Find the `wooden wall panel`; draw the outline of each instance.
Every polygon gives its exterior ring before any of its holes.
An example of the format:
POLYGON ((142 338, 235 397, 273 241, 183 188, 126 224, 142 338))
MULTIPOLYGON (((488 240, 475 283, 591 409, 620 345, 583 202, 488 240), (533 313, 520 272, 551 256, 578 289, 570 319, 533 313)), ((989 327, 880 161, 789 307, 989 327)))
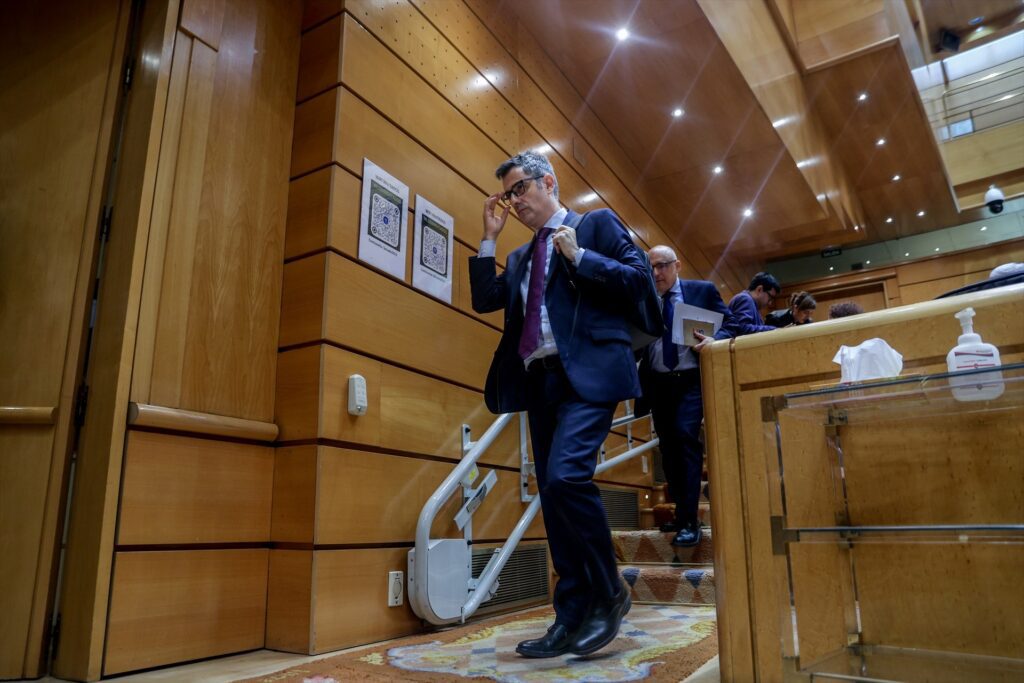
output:
POLYGON ((314 551, 271 549, 269 557, 266 639, 265 646, 270 649, 309 654, 314 636, 312 619, 313 563, 314 551))
POLYGON ((282 314, 281 345, 285 346, 323 339, 330 340, 346 347, 473 387, 482 388, 491 357, 500 336, 496 331, 406 286, 380 276, 360 264, 335 254, 316 256, 286 264, 282 314), (322 308, 316 306, 321 292, 325 292, 322 308), (326 288, 321 274, 326 267, 326 288))
MULTIPOLYGON (((293 150, 292 174, 296 175, 335 162, 361 179, 364 157, 395 174, 410 187, 410 203, 414 204, 417 192, 454 217, 456 238, 476 249, 482 233, 482 209, 486 193, 432 153, 430 149, 384 118, 359 98, 344 88, 336 88, 300 104, 296 110, 296 143, 293 150)), ((330 196, 331 241, 324 243, 345 253, 356 254, 359 216, 360 186, 336 177, 340 194, 330 196)), ((533 234, 512 216, 499 243, 498 260, 503 263, 509 251, 528 241, 533 234)), ((498 190, 498 181, 483 179, 485 191, 498 190)), ((489 161, 492 179, 493 170, 504 158, 489 161)))
MULTIPOLYGON (((452 468, 451 464, 418 458, 323 446, 302 446, 279 450, 275 484, 274 541, 328 545, 410 543, 414 540, 417 520, 424 503, 452 468)), ((474 539, 496 539, 506 537, 527 506, 519 502, 518 472, 497 469, 498 483, 474 517, 474 539)), ((457 494, 438 516, 433 532, 435 537, 455 537, 460 533, 451 521, 460 504, 457 494)), ((539 516, 527 531, 527 537, 544 537, 543 525, 539 516)), ((483 474, 491 469, 482 465, 483 474)))
POLYGON ((4 112, 0 135, 0 357, 0 408, 39 406, 53 412, 49 425, 28 426, 7 420, 0 427, 0 602, 5 607, 0 623, 0 678, 34 678, 44 674, 55 578, 54 548, 61 524, 73 405, 76 395, 102 203, 107 157, 118 96, 130 3, 106 0, 94 3, 65 2, 5 4, 0 14, 0 111, 4 112))
MULTIPOLYGON (((281 381, 279 385, 278 417, 282 430, 280 440, 285 441, 319 438, 442 457, 454 462, 461 458, 461 424, 469 424, 474 438, 479 438, 495 418, 483 404, 482 394, 335 347, 326 345, 289 350, 280 354, 281 381), (347 411, 347 385, 350 374, 360 374, 367 380, 368 408, 366 416, 352 416, 347 411)), ((482 462, 518 467, 518 424, 507 428, 485 455, 482 462)))
POLYGON ((118 553, 111 592, 109 627, 105 655, 104 675, 263 647, 267 594, 268 550, 264 549, 242 550, 202 550, 118 553))
POLYGON ((166 241, 152 243, 146 282, 147 303, 157 296, 159 313, 148 308, 140 334, 141 360, 151 362, 136 369, 139 380, 132 397, 140 402, 267 421, 273 416, 273 392, 287 185, 287 161, 290 155, 293 99, 298 63, 300 3, 249 3, 206 0, 184 8, 183 25, 218 47, 219 53, 202 42, 191 41, 191 59, 180 66, 187 68, 180 136, 161 149, 161 156, 175 156, 173 194, 154 211, 154 222, 166 221, 166 241), (238 56, 245 55, 248 62, 243 68, 238 56), (219 39, 210 38, 220 24, 219 39))
POLYGON ((271 499, 274 468, 273 448, 262 446, 135 431, 127 437, 117 545, 194 543, 265 542, 270 538, 271 499))
POLYGON ((387 575, 389 571, 407 571, 407 548, 382 548, 350 550, 321 550, 314 553, 313 614, 314 639, 309 650, 310 654, 330 651, 368 642, 374 642, 419 632, 422 628, 420 620, 414 615, 407 601, 399 607, 387 607, 387 575))
POLYGON ((954 139, 940 144, 939 148, 953 184, 958 186, 1020 169, 1024 166, 1024 122, 1016 121, 998 127, 976 133, 967 138, 954 139))
POLYGON ((182 29, 215 50, 219 49, 220 42, 223 29, 227 0, 184 0, 179 24, 182 29))

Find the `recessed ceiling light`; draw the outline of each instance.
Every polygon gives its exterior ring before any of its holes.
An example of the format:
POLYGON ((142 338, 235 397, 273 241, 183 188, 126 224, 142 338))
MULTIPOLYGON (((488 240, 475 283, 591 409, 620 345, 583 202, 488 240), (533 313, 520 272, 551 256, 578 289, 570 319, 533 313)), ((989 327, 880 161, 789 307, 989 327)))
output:
POLYGON ((896 175, 892 176, 892 180, 893 182, 897 182, 901 180, 901 176, 898 174, 894 174, 896 175))
POLYGON ((672 113, 672 116, 678 118, 683 116, 684 114, 684 110, 680 108, 675 108, 672 113))
POLYGON ((713 172, 716 174, 721 174, 723 171, 723 167, 719 165, 718 165, 714 167, 713 172))
POLYGON ((918 217, 922 217, 926 215, 926 212, 922 210, 916 213, 918 217))
POLYGON ((885 220, 886 223, 890 223, 890 225, 893 221, 893 218, 891 217, 887 217, 885 220))
POLYGON ((743 212, 744 217, 748 217, 752 216, 753 212, 751 208, 746 208, 743 212))
POLYGON ((976 33, 979 32, 983 31, 984 27, 985 26, 978 26, 975 30, 976 33))
POLYGON ((862 92, 858 95, 857 100, 862 102, 867 100, 868 99, 868 95, 866 92, 862 92))
POLYGON ((869 260, 867 260, 865 261, 866 265, 870 265, 871 263, 871 261, 869 260))
POLYGON ((904 256, 907 257, 911 256, 909 252, 905 252, 904 256))
POLYGON ((876 146, 884 146, 886 143, 886 139, 884 138, 879 138, 876 142, 876 146))
POLYGON ((859 231, 860 227, 859 225, 854 225, 854 229, 855 231, 859 231))
POLYGON ((587 203, 598 199, 598 195, 595 193, 588 193, 580 198, 580 203, 587 203))
POLYGON ((833 271, 834 270, 834 266, 829 266, 829 271, 833 271))
POLYGON ((616 36, 619 41, 624 41, 630 36, 630 32, 627 28, 623 27, 616 32, 616 36))
POLYGON ((935 252, 939 252, 940 251, 940 247, 935 247, 934 250, 935 252))
POLYGON ((980 231, 985 231, 987 230, 987 226, 981 226, 980 231))

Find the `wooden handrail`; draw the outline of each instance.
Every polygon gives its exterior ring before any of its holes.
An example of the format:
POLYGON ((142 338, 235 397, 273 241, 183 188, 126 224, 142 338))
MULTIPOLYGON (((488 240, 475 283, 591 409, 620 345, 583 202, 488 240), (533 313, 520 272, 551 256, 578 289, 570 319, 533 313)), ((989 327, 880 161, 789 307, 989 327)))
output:
POLYGON ((0 406, 0 424, 9 425, 54 425, 56 410, 56 406, 0 406))
POLYGON ((186 410, 133 402, 129 404, 128 424, 134 427, 145 427, 261 441, 274 441, 278 434, 278 427, 275 423, 257 421, 186 410))

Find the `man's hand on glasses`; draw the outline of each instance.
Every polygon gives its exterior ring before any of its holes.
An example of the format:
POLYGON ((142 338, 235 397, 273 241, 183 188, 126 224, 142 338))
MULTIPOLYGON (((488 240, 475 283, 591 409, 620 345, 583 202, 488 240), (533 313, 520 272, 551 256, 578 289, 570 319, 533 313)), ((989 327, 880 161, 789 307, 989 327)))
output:
POLYGON ((499 193, 488 197, 485 201, 483 220, 483 239, 488 240, 496 240, 498 236, 504 227, 511 207, 509 204, 502 204, 503 209, 499 216, 495 214, 495 209, 500 202, 501 196, 499 193))

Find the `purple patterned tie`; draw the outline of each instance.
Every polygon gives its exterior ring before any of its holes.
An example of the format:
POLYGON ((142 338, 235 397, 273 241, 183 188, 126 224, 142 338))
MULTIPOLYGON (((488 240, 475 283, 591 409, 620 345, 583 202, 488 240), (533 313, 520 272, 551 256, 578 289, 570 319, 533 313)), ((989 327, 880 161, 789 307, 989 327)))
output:
POLYGON ((543 298, 547 256, 546 239, 554 230, 546 227, 538 230, 534 237, 532 248, 533 249, 524 323, 518 350, 520 357, 526 360, 540 345, 540 338, 541 318, 540 311, 543 298))

